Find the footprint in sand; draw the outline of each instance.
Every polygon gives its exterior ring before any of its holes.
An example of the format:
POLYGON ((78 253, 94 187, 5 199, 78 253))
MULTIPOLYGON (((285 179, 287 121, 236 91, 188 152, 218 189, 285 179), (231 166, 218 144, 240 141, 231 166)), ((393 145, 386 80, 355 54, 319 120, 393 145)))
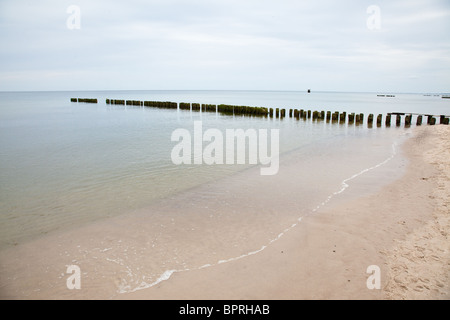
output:
POLYGON ((423 287, 419 285, 420 286, 416 286, 414 289, 414 291, 421 292, 423 292, 423 287))

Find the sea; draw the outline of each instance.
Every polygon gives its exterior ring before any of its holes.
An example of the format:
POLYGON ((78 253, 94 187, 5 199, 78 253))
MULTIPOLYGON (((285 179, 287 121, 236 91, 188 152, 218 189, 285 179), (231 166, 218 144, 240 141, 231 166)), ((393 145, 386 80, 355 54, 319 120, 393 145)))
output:
MULTIPOLYGON (((162 219, 166 221, 189 221, 189 230, 195 230, 193 235, 176 232, 170 237, 162 233, 171 231, 162 226, 157 232, 160 238, 172 244, 151 242, 165 249, 158 261, 171 260, 145 275, 146 282, 128 279, 119 286, 119 291, 127 292, 150 286, 168 277, 175 270, 185 270, 233 260, 262 250, 307 216, 320 208, 345 197, 346 191, 352 188, 358 194, 370 193, 400 176, 408 163, 401 155, 401 145, 415 127, 415 114, 412 126, 396 126, 394 117, 389 128, 384 124, 385 114, 393 112, 441 115, 450 115, 450 99, 443 99, 441 94, 313 92, 299 91, 146 91, 0 92, 0 250, 13 247, 48 235, 139 212, 146 212, 147 221, 162 219), (178 142, 171 137, 178 128, 191 133, 193 146, 195 124, 201 123, 203 131, 214 129, 225 137, 226 130, 233 129, 278 132, 279 156, 278 171, 273 175, 260 175, 264 164, 247 161, 239 164, 174 163, 172 153, 178 142), (106 99, 222 104, 287 109, 286 118, 256 117, 184 110, 107 104, 106 99), (364 113, 363 124, 338 123, 288 117, 291 109, 364 113), (210 254, 194 262, 180 250, 190 243, 199 251, 206 241, 210 254), (367 124, 368 114, 383 114, 382 126, 367 124), (71 98, 98 98, 97 104, 71 102, 71 98), (256 235, 253 241, 248 234, 256 235)), ((200 140, 200 144, 204 149, 209 142, 200 140)))

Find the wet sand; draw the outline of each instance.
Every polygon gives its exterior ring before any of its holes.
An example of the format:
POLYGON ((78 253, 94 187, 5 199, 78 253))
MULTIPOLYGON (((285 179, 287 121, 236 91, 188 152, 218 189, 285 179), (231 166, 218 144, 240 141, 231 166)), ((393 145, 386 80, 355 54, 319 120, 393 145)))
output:
POLYGON ((206 269, 173 274, 170 279, 148 289, 120 296, 125 299, 450 299, 450 243, 449 239, 450 225, 449 211, 450 187, 450 128, 442 126, 414 128, 414 137, 408 140, 402 148, 410 161, 406 173, 402 178, 384 187, 377 193, 321 210, 303 219, 299 225, 265 250, 241 260, 206 269), (367 273, 367 268, 373 265, 380 267, 380 289, 368 289, 367 282, 372 273, 367 273))
MULTIPOLYGON (((400 299, 448 299, 450 266, 448 233, 450 229, 448 213, 450 171, 449 166, 449 127, 440 126, 411 128, 414 135, 401 148, 409 161, 403 177, 380 188, 371 190, 372 181, 389 178, 375 170, 352 181, 342 197, 297 220, 297 213, 271 211, 255 226, 260 209, 290 203, 285 208, 311 211, 317 199, 298 205, 294 198, 296 190, 272 199, 264 196, 265 188, 261 182, 256 208, 249 200, 244 221, 233 205, 236 194, 222 194, 217 210, 211 216, 211 208, 199 209, 208 199, 179 199, 151 217, 159 224, 149 224, 146 211, 135 213, 132 219, 123 216, 70 231, 65 231, 0 252, 0 298, 5 299, 400 299), (68 290, 66 268, 73 263, 81 267, 81 290, 68 290), (367 267, 372 265, 380 266, 381 289, 368 290, 367 285, 367 267), (176 248, 167 246, 175 233, 183 240, 176 248), (175 206, 182 206, 182 217, 163 214, 173 210, 175 206), (161 262, 164 266, 157 278, 148 276, 148 270, 161 268, 161 262), (282 229, 291 225, 279 239, 274 231, 282 229), (208 234, 197 233, 198 229, 208 230, 208 234), (215 249, 220 249, 221 255, 215 258, 215 249), (204 243, 216 238, 217 243, 204 243), (365 187, 372 192, 360 192, 365 187), (253 228, 239 228, 241 224, 253 228), (204 248, 215 248, 208 252, 204 248)), ((285 176, 281 175, 275 188, 284 186, 292 180, 292 171, 287 170, 285 176)), ((320 188, 327 194, 335 190, 334 186, 322 185, 319 179, 316 185, 307 186, 312 190, 320 188)), ((207 185, 201 195, 212 201, 218 197, 207 185)), ((243 185, 241 198, 252 193, 243 185)), ((294 171, 297 176, 304 176, 306 172, 294 171)))

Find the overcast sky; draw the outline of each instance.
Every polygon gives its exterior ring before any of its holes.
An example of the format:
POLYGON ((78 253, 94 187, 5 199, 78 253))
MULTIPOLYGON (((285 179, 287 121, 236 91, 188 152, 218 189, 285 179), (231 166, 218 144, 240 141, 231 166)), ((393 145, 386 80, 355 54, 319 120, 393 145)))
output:
POLYGON ((127 89, 250 90, 301 90, 363 92, 450 92, 450 0, 335 1, 325 0, 198 0, 100 1, 64 0, 44 1, 0 0, 0 91, 19 90, 110 90, 127 89), (73 4, 80 10, 79 25, 76 11, 67 10, 73 4))

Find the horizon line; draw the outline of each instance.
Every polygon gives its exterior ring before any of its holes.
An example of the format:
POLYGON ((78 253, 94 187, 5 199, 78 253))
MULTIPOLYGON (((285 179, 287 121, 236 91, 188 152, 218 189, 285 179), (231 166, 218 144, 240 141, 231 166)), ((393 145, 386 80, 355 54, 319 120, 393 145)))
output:
POLYGON ((382 93, 409 94, 424 94, 441 95, 445 95, 450 94, 450 92, 430 92, 426 91, 422 92, 411 92, 389 91, 346 91, 324 90, 313 90, 309 93, 308 89, 304 90, 291 90, 259 89, 80 89, 76 90, 0 90, 0 93, 21 93, 54 92, 78 92, 89 91, 93 92, 108 91, 224 91, 233 92, 231 91, 252 92, 295 92, 309 94, 320 93, 357 93, 378 94, 382 93))

